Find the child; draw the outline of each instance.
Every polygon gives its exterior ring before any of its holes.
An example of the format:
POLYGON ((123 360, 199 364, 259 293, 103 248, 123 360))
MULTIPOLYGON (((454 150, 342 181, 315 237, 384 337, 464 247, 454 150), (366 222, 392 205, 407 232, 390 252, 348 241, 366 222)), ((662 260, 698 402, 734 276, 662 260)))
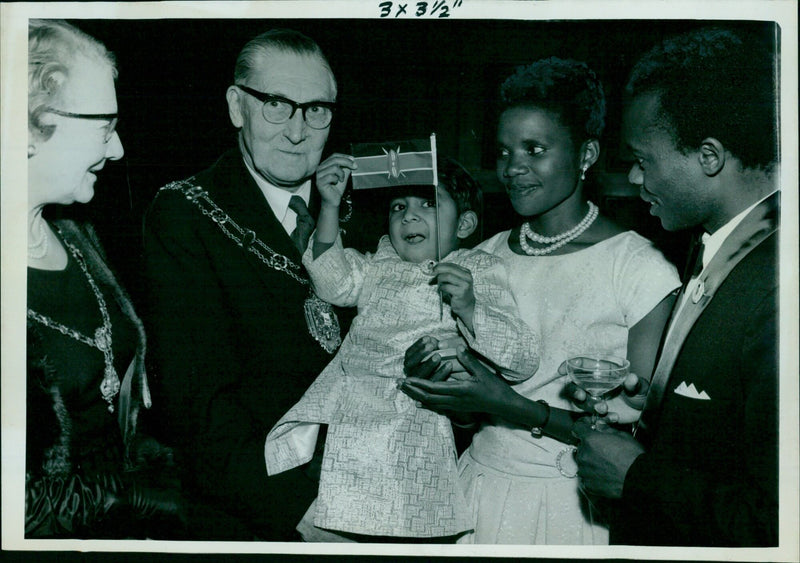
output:
POLYGON ((265 456, 269 475, 303 464, 310 460, 320 423, 328 426, 318 497, 298 528, 307 541, 338 537, 323 530, 376 537, 449 539, 469 529, 464 497, 458 486, 457 459, 450 422, 447 417, 418 406, 396 388, 396 379, 403 377, 403 358, 406 349, 421 336, 430 335, 441 341, 459 336, 512 382, 524 381, 538 369, 538 336, 518 316, 502 260, 476 250, 458 250, 459 242, 476 230, 481 197, 479 185, 459 164, 445 159, 439 164, 438 225, 442 261, 437 264, 437 213, 432 185, 393 188, 389 214, 389 234, 381 238, 375 253, 364 255, 352 249, 343 249, 338 234, 338 207, 350 172, 356 166, 351 156, 333 154, 317 171, 317 184, 322 200, 317 229, 303 259, 318 297, 340 306, 358 306, 358 313, 338 353, 297 404, 276 424, 267 437, 265 456), (440 316, 440 292, 444 303, 444 314, 440 316))

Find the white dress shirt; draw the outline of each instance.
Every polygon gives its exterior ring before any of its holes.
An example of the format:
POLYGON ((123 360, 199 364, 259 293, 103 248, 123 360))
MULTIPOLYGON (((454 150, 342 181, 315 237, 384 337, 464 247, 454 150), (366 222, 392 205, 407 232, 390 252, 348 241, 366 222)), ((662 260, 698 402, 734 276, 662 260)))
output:
POLYGON ((696 277, 692 277, 687 284, 687 288, 683 295, 677 311, 675 317, 679 315, 688 299, 702 294, 704 274, 708 265, 719 250, 727 238, 750 212, 763 201, 771 196, 773 192, 753 204, 738 214, 712 234, 704 233, 701 238, 703 246, 702 265, 702 269, 696 277))
POLYGON ((276 217, 280 222, 287 234, 291 234, 296 229, 297 216, 295 212, 289 208, 289 201, 293 195, 298 195, 304 200, 307 206, 309 205, 311 192, 311 181, 309 180, 293 190, 278 187, 268 182, 261 176, 253 170, 245 159, 245 164, 249 172, 264 195, 269 205, 276 217))

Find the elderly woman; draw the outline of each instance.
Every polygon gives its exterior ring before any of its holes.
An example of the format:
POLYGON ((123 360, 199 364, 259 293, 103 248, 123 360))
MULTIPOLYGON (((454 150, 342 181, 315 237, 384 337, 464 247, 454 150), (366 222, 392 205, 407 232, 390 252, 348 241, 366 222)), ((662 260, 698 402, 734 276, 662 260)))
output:
MULTIPOLYGON (((459 464, 461 480, 472 508, 474 532, 464 537, 463 542, 533 544, 608 544, 608 531, 591 504, 580 494, 572 448, 552 436, 568 441, 573 418, 572 405, 565 392, 566 375, 561 366, 567 359, 590 350, 602 350, 630 359, 631 370, 647 379, 652 372, 656 350, 671 304, 670 293, 680 285, 675 268, 642 236, 623 229, 604 216, 583 192, 587 173, 599 156, 605 109, 602 87, 593 71, 581 62, 551 58, 524 67, 506 80, 501 89, 501 107, 497 135, 497 174, 522 222, 482 243, 479 247, 505 259, 521 317, 541 330, 542 348, 539 371, 528 380, 511 387, 462 353, 459 357, 474 377, 458 381, 438 381, 446 374, 432 362, 419 361, 437 346, 431 339, 419 341, 406 354, 408 372, 420 376, 433 373, 432 381, 408 377, 402 386, 409 395, 436 409, 487 414, 459 464)), ((626 416, 637 416, 629 407, 626 416)))
POLYGON ((142 461, 168 461, 169 451, 150 439, 135 437, 139 409, 151 406, 144 365, 145 339, 143 328, 128 297, 109 268, 92 229, 69 220, 49 221, 42 214, 47 205, 91 201, 98 173, 107 161, 123 157, 123 148, 117 130, 116 69, 114 59, 102 44, 64 21, 33 21, 29 25, 28 253, 27 326, 27 370, 26 537, 136 537, 146 533, 142 522, 158 516, 171 518, 178 512, 177 495, 169 490, 142 485, 142 461))

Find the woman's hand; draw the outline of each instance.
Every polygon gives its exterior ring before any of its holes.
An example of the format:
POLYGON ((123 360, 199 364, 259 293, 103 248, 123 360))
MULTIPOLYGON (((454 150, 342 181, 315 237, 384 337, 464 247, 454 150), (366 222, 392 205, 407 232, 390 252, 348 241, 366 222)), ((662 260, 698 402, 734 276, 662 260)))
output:
POLYGON ((428 356, 435 351, 440 349, 440 342, 435 338, 427 336, 419 339, 410 347, 406 351, 404 359, 404 373, 409 377, 421 379, 425 379, 436 382, 445 380, 451 374, 451 367, 450 362, 442 362, 442 358, 437 354, 433 354, 429 359, 428 356))
MULTIPOLYGON (((424 377, 429 374, 438 375, 438 369, 428 364, 432 359, 418 366, 418 371, 406 371, 416 375, 398 381, 398 388, 412 398, 419 401, 432 410, 439 412, 453 411, 458 412, 474 412, 496 414, 503 414, 520 396, 502 379, 490 371, 461 345, 458 350, 457 358, 467 371, 453 374, 446 381, 424 377), (423 377, 415 376, 420 373, 423 377)), ((410 348, 406 355, 407 361, 410 355, 422 357, 434 349, 426 350, 425 337, 410 348)))
POLYGON ((316 185, 322 199, 322 206, 334 207, 338 209, 349 178, 352 171, 358 168, 353 156, 338 153, 334 153, 318 166, 316 173, 316 185))
POLYGON ((473 323, 475 304, 475 299, 472 274, 470 270, 452 263, 440 262, 434 267, 433 272, 443 299, 449 304, 453 313, 461 319, 470 331, 474 334, 473 323))

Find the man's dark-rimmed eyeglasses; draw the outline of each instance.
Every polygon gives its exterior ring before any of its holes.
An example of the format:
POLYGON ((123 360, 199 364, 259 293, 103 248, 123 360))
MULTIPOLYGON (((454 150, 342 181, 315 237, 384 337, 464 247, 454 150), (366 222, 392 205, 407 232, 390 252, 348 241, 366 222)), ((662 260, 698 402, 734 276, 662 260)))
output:
POLYGON ((330 125, 336 105, 334 102, 316 101, 298 103, 282 96, 261 92, 242 85, 235 85, 238 88, 262 102, 262 114, 265 120, 274 124, 280 124, 288 122, 300 108, 304 121, 313 129, 324 129, 330 125))
POLYGON ((104 120, 109 122, 105 128, 104 137, 104 143, 108 143, 111 139, 116 129, 118 121, 118 113, 96 114, 89 114, 68 112, 48 107, 43 111, 64 117, 91 120, 104 120))

